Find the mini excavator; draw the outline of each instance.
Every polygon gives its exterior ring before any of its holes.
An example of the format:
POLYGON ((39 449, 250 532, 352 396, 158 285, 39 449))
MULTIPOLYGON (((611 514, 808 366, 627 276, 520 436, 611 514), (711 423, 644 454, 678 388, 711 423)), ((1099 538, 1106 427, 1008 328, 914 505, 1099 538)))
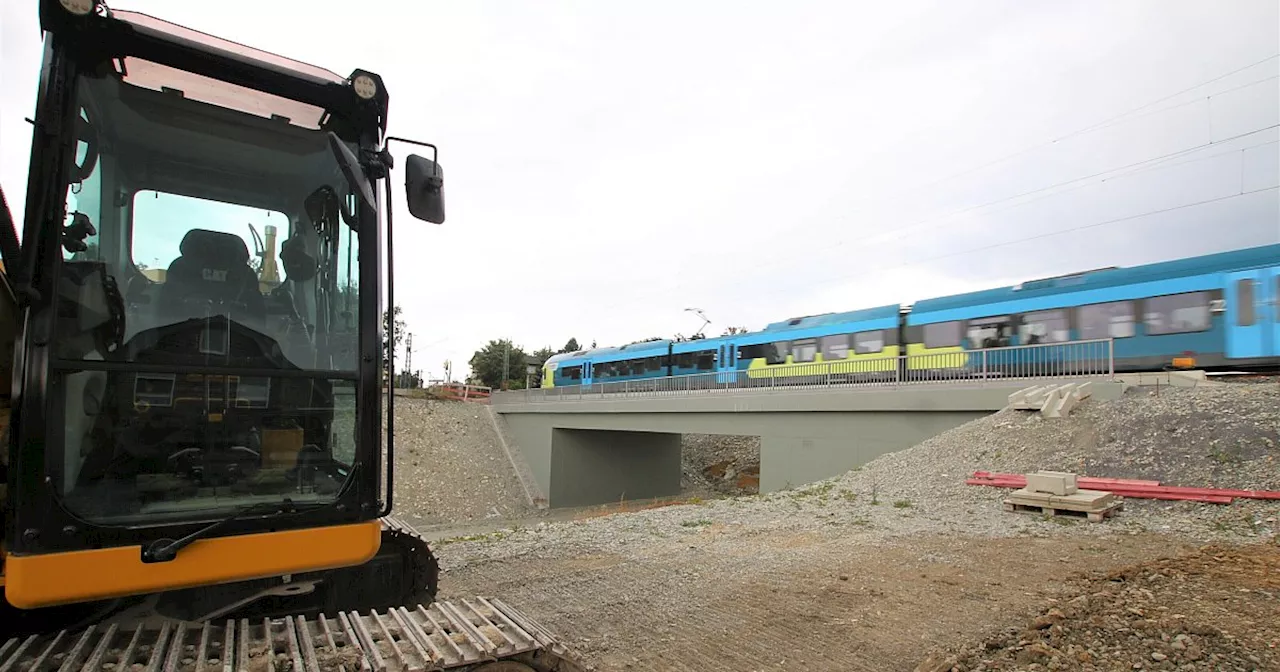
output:
POLYGON ((6 392, 0 400, 3 539, 0 548, 0 670, 43 670, 450 670, 476 672, 574 672, 582 669, 544 627, 495 597, 436 601, 438 564, 422 535, 393 514, 394 398, 384 376, 393 374, 393 353, 383 353, 383 292, 393 306, 391 143, 431 150, 406 156, 403 167, 407 211, 418 221, 444 223, 443 175, 434 145, 386 136, 389 94, 378 74, 357 69, 348 77, 94 0, 40 0, 39 18, 44 40, 21 236, 0 191, 0 359, 6 392))

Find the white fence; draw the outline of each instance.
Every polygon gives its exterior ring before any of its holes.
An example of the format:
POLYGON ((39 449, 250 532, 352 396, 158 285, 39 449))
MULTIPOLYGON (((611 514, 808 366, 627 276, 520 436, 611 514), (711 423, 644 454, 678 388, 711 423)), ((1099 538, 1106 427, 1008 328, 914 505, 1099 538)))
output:
POLYGON ((605 397, 659 397, 747 390, 779 392, 820 388, 877 387, 963 382, 981 385, 989 381, 1055 378, 1109 378, 1114 376, 1114 339, 1091 340, 885 357, 856 356, 838 361, 788 364, 725 372, 617 381, 493 393, 491 401, 494 405, 597 399, 605 397))

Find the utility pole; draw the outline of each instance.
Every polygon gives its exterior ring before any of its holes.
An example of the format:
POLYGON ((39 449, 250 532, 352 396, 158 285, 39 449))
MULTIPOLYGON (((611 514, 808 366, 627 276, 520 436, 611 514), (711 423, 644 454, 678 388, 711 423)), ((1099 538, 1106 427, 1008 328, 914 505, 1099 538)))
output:
POLYGON ((412 359, 412 352, 413 334, 409 332, 406 336, 406 354, 404 366, 404 370, 409 378, 413 378, 413 372, 411 363, 412 359))
POLYGON ((506 382, 509 378, 510 341, 509 339, 505 341, 503 371, 503 375, 500 387, 505 386, 506 382))

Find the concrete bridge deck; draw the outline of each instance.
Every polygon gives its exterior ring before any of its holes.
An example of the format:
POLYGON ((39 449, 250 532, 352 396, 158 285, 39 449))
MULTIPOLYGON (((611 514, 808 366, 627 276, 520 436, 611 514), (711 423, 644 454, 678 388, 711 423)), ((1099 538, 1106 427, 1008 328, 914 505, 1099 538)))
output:
POLYGON ((679 495, 681 474, 681 435, 687 433, 760 436, 760 492, 774 491, 835 476, 886 453, 906 448, 960 425, 1007 407, 1011 393, 1039 384, 1090 380, 1094 398, 1116 398, 1126 385, 1097 377, 1009 380, 978 385, 958 383, 898 388, 845 387, 771 394, 748 390, 677 397, 631 397, 619 396, 554 403, 495 402, 491 408, 511 450, 517 453, 533 483, 528 486, 554 508, 679 495))

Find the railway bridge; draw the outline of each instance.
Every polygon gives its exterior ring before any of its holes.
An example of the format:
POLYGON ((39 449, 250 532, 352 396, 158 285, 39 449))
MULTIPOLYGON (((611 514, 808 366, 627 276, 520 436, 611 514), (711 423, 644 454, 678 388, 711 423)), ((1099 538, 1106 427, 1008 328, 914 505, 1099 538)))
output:
POLYGON ((884 454, 906 448, 972 420, 1006 408, 1011 394, 1038 384, 1089 381, 1093 398, 1116 398, 1126 386, 1115 374, 1113 350, 1093 342, 1029 346, 965 352, 967 367, 923 365, 903 356, 899 366, 874 367, 868 376, 833 375, 816 370, 763 380, 745 375, 732 379, 716 374, 600 384, 587 387, 496 392, 490 400, 494 421, 531 498, 553 507, 578 506, 680 494, 682 433, 760 436, 760 492, 770 492, 835 476, 884 454))

